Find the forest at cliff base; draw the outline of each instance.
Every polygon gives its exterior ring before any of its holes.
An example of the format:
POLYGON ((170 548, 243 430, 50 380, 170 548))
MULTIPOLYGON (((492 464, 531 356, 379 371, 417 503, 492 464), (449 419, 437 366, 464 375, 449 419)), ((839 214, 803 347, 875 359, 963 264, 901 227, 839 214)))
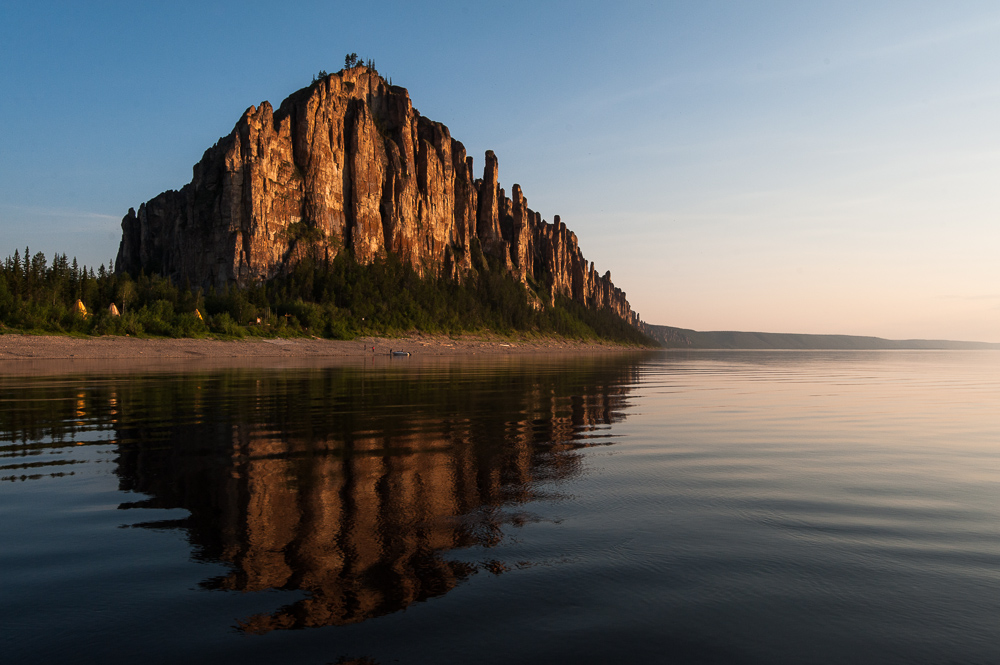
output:
POLYGON ((479 270, 471 272, 461 281, 443 277, 422 277, 391 254, 363 266, 344 253, 331 260, 304 259, 285 275, 244 288, 232 287, 204 290, 175 284, 163 276, 115 272, 113 265, 87 268, 65 254, 56 254, 50 262, 41 251, 32 255, 26 247, 23 257, 18 250, 0 265, 0 333, 37 333, 226 338, 309 336, 348 340, 363 335, 395 335, 414 331, 449 334, 488 332, 503 334, 533 334, 585 340, 600 339, 645 347, 656 344, 609 309, 595 310, 560 295, 552 305, 541 306, 537 293, 544 290, 542 285, 521 283, 484 256, 479 270))

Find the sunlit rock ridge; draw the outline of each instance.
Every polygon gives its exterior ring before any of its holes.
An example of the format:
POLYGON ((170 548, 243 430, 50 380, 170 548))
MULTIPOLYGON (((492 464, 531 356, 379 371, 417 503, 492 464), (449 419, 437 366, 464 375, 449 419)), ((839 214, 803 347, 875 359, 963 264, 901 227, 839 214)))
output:
POLYGON ((166 191, 126 214, 116 265, 119 271, 158 273, 195 286, 243 285, 276 277, 306 255, 332 258, 345 249, 365 265, 390 251, 422 274, 444 274, 460 279, 481 264, 480 252, 497 260, 550 304, 560 294, 596 309, 607 307, 633 326, 640 322, 622 291, 583 257, 576 235, 555 215, 551 224, 529 208, 519 185, 513 184, 508 195, 499 182, 497 157, 488 150, 481 179, 474 176, 473 159, 443 124, 425 118, 413 107, 407 90, 389 83, 373 69, 359 65, 325 77, 285 98, 276 112, 268 102, 248 108, 229 135, 220 139, 194 167, 192 181, 178 191, 166 191))

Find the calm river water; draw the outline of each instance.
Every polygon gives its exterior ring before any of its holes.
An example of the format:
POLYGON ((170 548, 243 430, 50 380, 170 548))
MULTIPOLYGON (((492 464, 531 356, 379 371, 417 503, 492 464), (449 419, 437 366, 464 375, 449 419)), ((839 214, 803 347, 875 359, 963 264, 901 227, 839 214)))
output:
POLYGON ((64 375, 0 372, 0 652, 9 663, 619 663, 1000 663, 1000 352, 665 352, 587 357, 468 360, 367 359, 367 364, 316 367, 78 371, 64 375))

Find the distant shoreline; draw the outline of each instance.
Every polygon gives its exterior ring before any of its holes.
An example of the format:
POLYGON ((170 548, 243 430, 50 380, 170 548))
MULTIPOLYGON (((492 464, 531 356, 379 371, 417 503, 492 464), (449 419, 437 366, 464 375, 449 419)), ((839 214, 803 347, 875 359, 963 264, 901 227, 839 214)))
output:
POLYGON ((983 342, 921 339, 893 340, 869 336, 830 334, 812 334, 727 331, 699 331, 659 325, 646 325, 645 332, 666 348, 696 350, 1000 350, 1000 344, 983 342))

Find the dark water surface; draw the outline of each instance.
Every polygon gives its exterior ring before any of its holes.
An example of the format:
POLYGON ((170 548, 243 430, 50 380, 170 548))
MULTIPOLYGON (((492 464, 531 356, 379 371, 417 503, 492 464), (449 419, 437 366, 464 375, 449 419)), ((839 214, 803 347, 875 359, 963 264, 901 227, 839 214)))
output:
POLYGON ((111 371, 58 376, 0 375, 0 661, 15 663, 335 663, 357 659, 381 663, 1000 663, 1000 352, 704 352, 423 362, 409 360, 326 367, 111 371))

